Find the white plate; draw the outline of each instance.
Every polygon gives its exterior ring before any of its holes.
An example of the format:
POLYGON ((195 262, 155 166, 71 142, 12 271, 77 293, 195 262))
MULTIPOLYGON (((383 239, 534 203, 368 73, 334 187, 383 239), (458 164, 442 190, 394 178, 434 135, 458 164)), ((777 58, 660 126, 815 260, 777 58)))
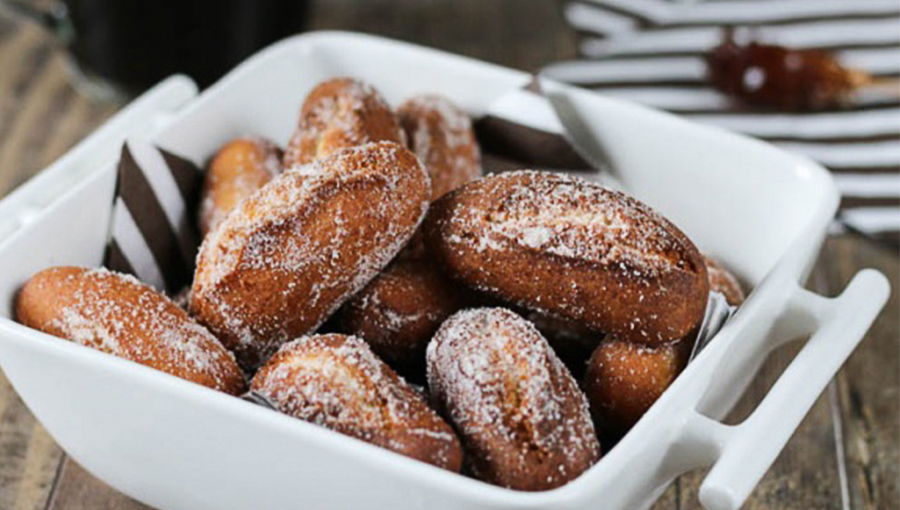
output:
POLYGON ((861 273, 841 298, 829 301, 801 289, 839 200, 830 176, 821 167, 765 144, 634 105, 575 90, 571 95, 607 148, 628 189, 672 219, 707 252, 722 260, 756 288, 734 318, 626 437, 595 466, 567 486, 538 494, 512 491, 453 474, 147 368, 25 328, 10 320, 13 294, 34 272, 56 264, 100 264, 107 234, 115 176, 114 160, 125 135, 147 135, 163 147, 202 163, 227 139, 250 132, 286 142, 305 94, 320 80, 344 74, 370 81, 394 104, 419 91, 444 94, 477 116, 499 95, 528 83, 524 73, 397 42, 346 33, 312 33, 285 40, 257 54, 200 96, 189 79, 173 77, 142 97, 39 176, 0 202, 0 363, 10 381, 40 421, 71 456, 99 478, 140 501, 164 510, 223 510, 321 508, 451 509, 531 508, 624 510, 647 507, 676 475, 699 467, 714 466, 699 493, 707 508, 730 509, 739 506, 779 452, 808 409, 861 338, 888 295, 885 277, 872 271, 861 273), (738 427, 717 422, 735 402, 769 351, 788 340, 813 336, 753 415, 738 427))

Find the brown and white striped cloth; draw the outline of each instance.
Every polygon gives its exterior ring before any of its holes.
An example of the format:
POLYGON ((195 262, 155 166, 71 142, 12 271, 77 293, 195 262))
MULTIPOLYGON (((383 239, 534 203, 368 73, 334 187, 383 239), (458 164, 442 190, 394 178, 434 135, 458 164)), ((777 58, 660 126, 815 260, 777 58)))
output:
POLYGON ((190 161, 141 140, 129 140, 123 145, 118 166, 117 183, 110 234, 103 266, 113 270, 132 275, 173 297, 192 281, 199 234, 195 226, 195 211, 203 178, 201 170, 190 161))
POLYGON ((580 33, 580 59, 553 64, 544 70, 547 76, 593 89, 606 95, 634 101, 770 141, 785 149, 804 154, 831 169, 843 196, 837 228, 847 228, 896 246, 900 240, 900 90, 860 93, 848 109, 805 113, 780 113, 741 109, 707 84, 704 55, 721 41, 723 26, 740 27, 735 36, 799 48, 814 48, 830 51, 846 66, 868 72, 877 78, 900 79, 900 0, 584 0, 563 2, 563 13, 568 23, 580 33))

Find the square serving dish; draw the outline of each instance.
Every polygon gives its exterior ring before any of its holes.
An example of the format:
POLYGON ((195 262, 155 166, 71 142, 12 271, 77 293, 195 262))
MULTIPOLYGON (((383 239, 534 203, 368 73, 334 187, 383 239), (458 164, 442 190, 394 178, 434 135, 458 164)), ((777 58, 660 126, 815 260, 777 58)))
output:
POLYGON ((14 292, 36 271, 58 264, 100 265, 108 235, 119 148, 126 137, 140 136, 200 164, 228 139, 251 132, 284 142, 293 130, 303 97, 317 82, 347 74, 371 82, 395 105, 414 93, 442 93, 477 117, 497 98, 530 82, 528 74, 407 44, 355 34, 326 32, 303 35, 282 41, 257 54, 199 96, 191 80, 174 76, 140 98, 74 149, 0 203, 0 365, 23 400, 63 448, 94 475, 131 497, 162 510, 223 510, 320 508, 461 509, 636 509, 648 507, 677 475, 697 468, 712 467, 699 495, 707 509, 737 509, 790 437, 806 412, 862 337, 888 296, 887 279, 872 270, 860 272, 840 298, 828 299, 802 289, 839 200, 830 175, 815 164, 753 140, 631 104, 570 88, 570 97, 608 152, 626 189, 677 223, 704 251, 723 261, 755 289, 735 316, 626 437, 580 478, 556 490, 534 493, 513 491, 454 474, 176 378, 24 327, 11 320, 14 292), (749 419, 734 427, 720 423, 771 350, 800 336, 810 339, 749 419))

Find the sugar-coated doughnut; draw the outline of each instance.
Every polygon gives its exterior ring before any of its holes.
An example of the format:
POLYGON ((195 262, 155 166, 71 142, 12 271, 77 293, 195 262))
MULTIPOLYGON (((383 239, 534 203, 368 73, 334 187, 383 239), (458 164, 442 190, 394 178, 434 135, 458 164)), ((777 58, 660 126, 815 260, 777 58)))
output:
POLYGON ((473 475, 487 482, 519 490, 547 490, 563 485, 585 471, 600 457, 600 447, 590 418, 587 401, 568 371, 533 325, 512 312, 502 308, 479 308, 458 312, 442 325, 427 349, 428 382, 431 394, 456 428, 465 449, 467 465, 473 475))
POLYGON ((405 142, 403 132, 393 111, 379 93, 369 84, 350 78, 336 78, 324 82, 315 87, 307 97, 302 107, 298 127, 289 142, 284 155, 284 168, 308 163, 345 148, 378 141, 390 141, 403 144, 405 142))
POLYGON ((429 408, 423 397, 373 354, 365 342, 355 337, 336 334, 306 336, 284 345, 253 378, 250 388, 270 401, 279 411, 448 470, 459 471, 462 463, 462 452, 459 441, 451 427, 429 408))
POLYGON ((414 381, 423 381, 425 373, 425 348, 437 329, 449 316, 474 302, 471 292, 444 276, 434 265, 423 259, 398 257, 362 290, 345 303, 331 321, 337 331, 361 337, 369 344, 374 352, 401 374, 414 381))
POLYGON ((349 297, 364 287, 399 251, 415 231, 428 206, 430 194, 429 177, 413 153, 393 142, 378 142, 344 150, 310 164, 286 170, 244 201, 203 241, 198 257, 191 301, 191 312, 233 351, 244 370, 253 371, 284 342, 312 332, 349 297))
POLYGON ((102 269, 92 269, 77 267, 54 267, 37 273, 21 289, 16 302, 16 318, 20 323, 58 337, 139 363, 204 386, 235 395, 244 392, 245 380, 232 354, 222 346, 214 336, 172 301, 132 277, 102 269))
POLYGON ((206 171, 201 195, 198 219, 200 232, 204 236, 218 225, 225 216, 230 211, 241 201, 260 188, 281 171, 282 150, 270 141, 260 138, 239 138, 226 143, 211 160, 206 171))
POLYGON ((704 257, 709 277, 710 286, 710 290, 721 293, 729 304, 733 306, 738 306, 743 303, 745 296, 743 289, 735 276, 715 260, 709 257, 704 257))
POLYGON ((671 223, 634 198, 581 179, 546 172, 520 171, 486 177, 466 184, 433 203, 423 226, 427 247, 450 275, 473 287, 520 306, 584 324, 594 330, 615 334, 624 339, 654 345, 684 337, 702 321, 709 288, 704 260, 692 242, 671 223))
POLYGON ((398 116, 411 150, 416 153, 429 172, 432 182, 432 198, 436 199, 448 192, 480 176, 482 172, 480 151, 469 116, 447 99, 436 95, 421 95, 408 100, 399 107, 398 116))
POLYGON ((608 337, 599 345, 590 358, 584 381, 584 388, 590 403, 592 414, 599 429, 613 435, 624 434, 636 423, 671 384, 685 367, 693 342, 692 338, 652 347, 608 337))

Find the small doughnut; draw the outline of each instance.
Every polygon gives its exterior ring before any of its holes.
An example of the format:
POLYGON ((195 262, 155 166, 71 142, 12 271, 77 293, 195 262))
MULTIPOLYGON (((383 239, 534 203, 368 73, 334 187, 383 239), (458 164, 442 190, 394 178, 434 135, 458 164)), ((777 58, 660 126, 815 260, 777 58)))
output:
POLYGON ((306 336, 284 345, 253 378, 250 389, 264 397, 283 413, 457 473, 462 465, 462 451, 459 441, 451 427, 429 408, 423 397, 373 354, 365 342, 355 337, 336 334, 306 336))
POLYGON ((546 172, 520 171, 486 177, 466 184, 433 203, 423 226, 426 246, 449 275, 474 288, 526 308, 581 323, 594 330, 612 333, 631 341, 656 345, 687 336, 701 321, 706 307, 709 285, 703 258, 690 240, 671 223, 634 198, 581 179, 546 172))
POLYGON ((408 100, 398 109, 400 123, 405 132, 411 150, 416 153, 429 172, 432 180, 432 200, 482 175, 480 148, 476 140, 471 120, 467 114, 445 98, 434 95, 421 95, 408 100))
POLYGON ((198 218, 201 235, 205 236, 219 224, 225 216, 230 211, 242 200, 260 188, 281 171, 281 149, 268 140, 253 138, 240 138, 231 141, 222 147, 210 162, 207 169, 201 194, 200 207, 198 218))
POLYGON ((601 343, 590 358, 583 386, 587 395, 595 422, 601 431, 614 435, 624 434, 635 424, 670 385, 686 365, 693 343, 692 338, 654 347, 649 347, 609 337, 601 343))
POLYGON ((458 431, 466 452, 467 466, 473 475, 487 482, 519 490, 535 491, 551 489, 565 484, 589 468, 600 457, 600 448, 590 417, 587 401, 572 377, 534 326, 509 310, 501 308, 479 308, 458 312, 442 325, 427 349, 427 368, 430 393, 458 431))
POLYGON ((37 273, 27 282, 18 295, 16 303, 16 318, 22 325, 153 368, 192 382, 234 395, 242 393, 245 388, 245 380, 232 354, 222 346, 212 334, 193 320, 171 300, 130 276, 105 270, 74 267, 54 267, 37 273))
POLYGON ((286 170, 240 204, 201 244, 192 291, 191 312, 233 351, 244 370, 253 371, 284 342, 312 332, 348 298, 364 287, 398 252, 410 238, 427 210, 430 194, 429 177, 414 154, 394 142, 379 142, 346 149, 310 164, 286 170))
POLYGON ((709 257, 704 257, 709 277, 710 286, 710 290, 721 293, 725 298, 729 305, 738 306, 742 304, 745 298, 745 295, 736 277, 715 260, 709 257))
POLYGON ((368 343, 374 352, 405 377, 415 381, 424 381, 425 369, 425 348, 437 329, 450 315, 473 303, 473 298, 467 290, 446 277, 431 264, 421 259, 398 257, 362 290, 345 303, 333 318, 334 327, 337 331, 361 337, 368 343))
POLYGON ((290 141, 284 156, 284 168, 290 168, 297 165, 306 164, 342 149, 377 141, 389 141, 405 144, 404 135, 395 115, 385 100, 371 85, 351 78, 336 78, 324 82, 315 87, 306 98, 301 110, 299 124, 290 141))

